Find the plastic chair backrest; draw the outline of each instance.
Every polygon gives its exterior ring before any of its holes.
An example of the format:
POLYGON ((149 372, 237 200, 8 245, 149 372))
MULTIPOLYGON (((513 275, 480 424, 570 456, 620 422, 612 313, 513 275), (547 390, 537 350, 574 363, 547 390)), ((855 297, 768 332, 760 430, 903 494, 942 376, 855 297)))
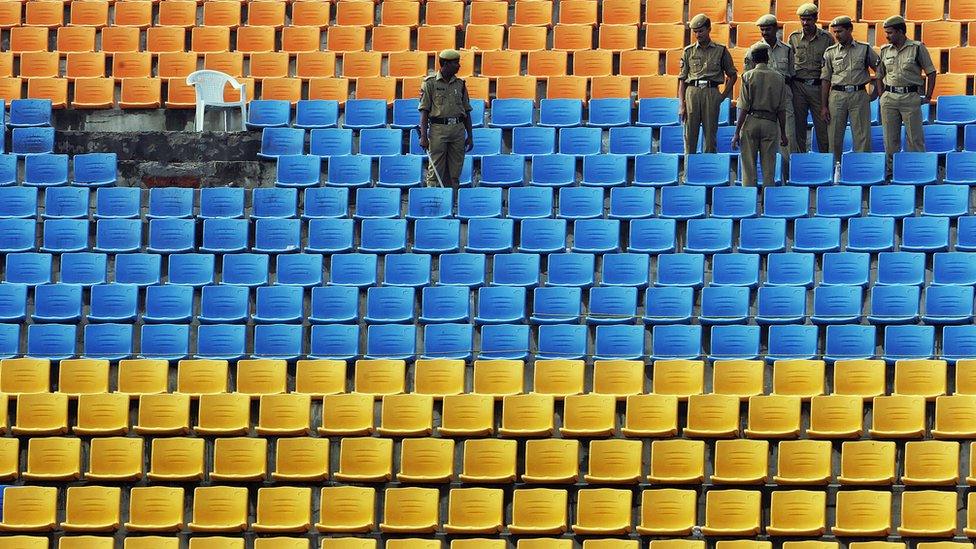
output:
POLYGON ((224 88, 228 83, 236 89, 241 90, 241 102, 245 101, 245 93, 244 84, 239 82, 229 75, 218 71, 208 70, 200 70, 194 72, 187 76, 186 83, 194 87, 196 94, 197 101, 211 105, 224 105, 228 104, 224 100, 224 88))

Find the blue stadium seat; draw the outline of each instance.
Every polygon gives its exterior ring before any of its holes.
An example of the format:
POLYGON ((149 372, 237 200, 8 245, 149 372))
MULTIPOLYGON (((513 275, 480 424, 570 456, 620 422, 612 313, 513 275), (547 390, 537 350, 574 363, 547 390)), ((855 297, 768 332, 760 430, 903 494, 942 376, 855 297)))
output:
POLYGON ((254 327, 254 349, 253 356, 259 358, 285 360, 294 360, 302 355, 303 327, 299 325, 279 324, 262 324, 254 327))
POLYGON ((27 338, 27 355, 33 358, 44 358, 52 360, 59 360, 72 358, 76 355, 77 327, 72 324, 35 324, 28 327, 27 338))
POLYGON ((878 153, 851 152, 845 153, 842 157, 839 183, 849 185, 857 185, 864 186, 882 183, 885 179, 885 153, 878 153))
POLYGON ((587 326, 562 324, 553 324, 551 325, 544 325, 539 328, 537 359, 582 359, 587 353, 587 326))
POLYGON ((525 156, 514 154, 497 154, 481 157, 481 185, 485 186, 500 187, 520 186, 524 183, 525 165, 525 156))
MULTIPOLYGON (((879 125, 873 125, 870 129, 871 150, 875 152, 883 152, 885 149, 883 128, 879 125)), ((904 143, 901 147, 904 148, 904 143)))
POLYGON ((877 332, 875 326, 848 325, 831 325, 826 327, 825 359, 831 363, 837 360, 868 359, 875 357, 875 351, 877 332))
POLYGON ((717 129, 717 144, 716 151, 717 153, 728 154, 733 157, 739 157, 739 150, 731 148, 731 141, 735 130, 734 126, 720 125, 717 129))
POLYGON ((343 127, 350 129, 380 128, 386 126, 387 105, 384 100, 376 99, 350 99, 346 102, 344 113, 343 127))
POLYGON ((871 289, 870 300, 871 311, 868 317, 869 322, 876 325, 887 324, 903 324, 915 322, 919 315, 919 306, 920 290, 918 286, 902 285, 885 286, 877 285, 871 289))
POLYGON ((848 286, 844 285, 830 286, 823 285, 815 289, 814 293, 812 322, 816 324, 855 324, 860 322, 863 304, 862 299, 862 288, 858 286, 848 286))
POLYGON ((533 306, 530 322, 537 325, 546 324, 555 324, 574 323, 578 321, 582 313, 582 291, 580 287, 563 287, 547 286, 536 288, 533 292, 533 306))
POLYGON ((12 154, 0 154, 0 186, 9 186, 14 185, 18 182, 17 173, 17 156, 12 154))
POLYGON ((791 153, 789 180, 790 185, 813 186, 828 185, 833 181, 834 165, 832 153, 791 153))
POLYGON ((976 326, 968 325, 964 326, 947 326, 943 327, 942 343, 942 358, 953 364, 958 360, 968 359, 976 355, 976 326))
MULTIPOLYGON (((159 323, 188 323, 192 321, 193 315, 193 308, 194 288, 189 286, 173 284, 146 287, 145 296, 145 306, 142 316, 144 322, 159 323)), ((230 286, 220 286, 226 290, 217 291, 236 291, 243 290, 246 296, 246 288, 230 286)), ((209 313, 205 310, 201 316, 201 319, 209 313)), ((204 288, 219 288, 214 286, 204 288)), ((210 295, 207 301, 209 307, 210 295)))
POLYGON ((634 156, 651 154, 652 150, 652 145, 653 139, 651 127, 628 126, 624 127, 619 127, 611 128, 609 132, 609 153, 619 155, 634 156))
POLYGON ((650 358, 654 360, 681 359, 693 360, 699 358, 702 353, 702 328, 698 325, 654 325, 652 332, 652 353, 650 358))
MULTIPOLYGON (((533 253, 554 253, 565 249, 567 237, 567 223, 565 219, 527 219, 519 222, 519 231, 520 237, 518 251, 533 253)), ((475 221, 483 222, 483 220, 473 220, 469 224, 469 248, 471 237, 471 226, 475 221)), ((480 246, 475 251, 487 251, 488 247, 480 246)), ((499 245, 496 249, 502 251, 499 245)), ((480 229, 481 222, 477 225, 480 229)))
POLYGON ((849 252, 824 253, 822 271, 822 285, 844 285, 867 286, 870 272, 870 254, 849 252))
POLYGON ((303 207, 302 216, 307 219, 326 218, 343 218, 348 216, 349 192, 347 188, 337 187, 314 187, 303 190, 303 207))
POLYGON ((441 255, 439 264, 438 277, 439 284, 458 285, 470 287, 477 287, 485 284, 486 268, 486 256, 482 254, 462 253, 441 255))
POLYGON ((634 253, 615 253, 603 255, 602 284, 604 286, 629 286, 641 288, 646 287, 649 282, 649 255, 634 253))
POLYGON ((311 313, 309 317, 309 321, 316 324, 345 323, 354 323, 360 318, 359 309, 359 292, 358 288, 346 286, 317 286, 312 288, 311 295, 311 313))
POLYGON ((62 154, 37 154, 25 158, 24 185, 40 187, 50 187, 68 184, 68 155, 62 154))
POLYGON ((187 218, 193 216, 193 189, 187 188, 165 187, 167 188, 150 188, 147 218, 187 218))
POLYGON ((692 219, 688 221, 684 252, 710 254, 732 251, 732 221, 727 219, 707 218, 705 219, 692 219))
POLYGON ((21 322, 26 318, 27 298, 27 286, 20 284, 0 283, 0 319, 4 322, 21 322))
POLYGON ((651 188, 645 188, 633 186, 611 188, 609 217, 613 219, 622 219, 627 220, 631 219, 650 218, 655 214, 655 190, 651 188))
POLYGON ((789 186, 763 188, 763 216, 787 219, 795 219, 807 216, 809 212, 810 194, 806 188, 789 186))
POLYGON ((922 285, 925 280, 925 254, 910 252, 883 252, 878 255, 878 266, 877 285, 922 285))
POLYGON ((950 226, 949 219, 944 217, 916 217, 914 218, 907 218, 903 221, 903 225, 901 249, 906 251, 929 252, 947 251, 949 246, 949 234, 950 226))
POLYGON ((677 126, 680 122, 678 115, 678 110, 679 102, 677 98, 644 98, 638 100, 638 118, 636 124, 640 126, 650 126, 654 127, 671 126, 677 126))
POLYGON ((146 286, 159 283, 160 277, 162 257, 156 254, 142 253, 127 253, 115 255, 115 282, 142 286, 146 286))
POLYGON ((976 251, 976 216, 962 216, 958 218, 956 243, 955 246, 956 251, 962 251, 967 252, 976 251))
POLYGON ((969 187, 961 185, 926 185, 923 190, 923 202, 922 215, 927 216, 957 217, 968 214, 969 209, 969 187))
POLYGON ((470 187, 473 183, 473 158, 469 156, 465 156, 462 165, 459 181, 459 186, 470 187))
POLYGON ((745 323, 749 316, 750 298, 750 289, 746 287, 727 286, 723 287, 714 287, 710 286, 702 289, 701 294, 701 312, 699 320, 703 324, 732 324, 745 323))
POLYGON ((704 282, 704 254, 680 253, 678 254, 662 254, 658 256, 657 275, 657 286, 685 286, 700 288, 704 282))
POLYGON ((893 161, 891 182, 895 184, 914 185, 923 185, 938 181, 938 155, 933 152, 926 153, 916 152, 900 152, 894 154, 893 161))
POLYGON ((317 359, 344 360, 353 360, 359 356, 359 344, 360 334, 359 327, 355 325, 330 324, 312 326, 310 338, 310 357, 317 359))
POLYGON ((460 286, 432 286, 423 288, 422 292, 420 322, 426 323, 468 322, 470 316, 469 295, 468 289, 460 286))
POLYGON ((859 216, 861 212, 862 193, 860 188, 849 186, 822 186, 817 188, 816 197, 816 217, 832 217, 844 219, 859 216))
POLYGON ((602 129, 593 127, 571 127, 559 129, 559 144, 558 153, 563 154, 577 156, 584 156, 602 153, 602 129))
MULTIPOLYGON (((200 192, 200 212, 198 217, 203 219, 212 218, 240 218, 244 216, 244 188, 237 188, 217 187, 215 188, 203 188, 200 192)), ((306 202, 306 209, 310 204, 306 202)))
MULTIPOLYGON (((88 243, 89 225, 87 219, 50 219, 43 222, 43 237, 41 251, 59 253, 82 251, 89 249, 88 243)), ((16 249, 12 251, 25 251, 28 249, 16 249)))
POLYGON ((472 109, 470 113, 473 128, 483 127, 484 125, 486 109, 486 102, 482 99, 471 99, 470 101, 472 109))
POLYGON ((756 187, 730 187, 714 187, 711 192, 711 200, 712 208, 711 217, 726 219, 740 219, 754 217, 758 214, 758 195, 756 187))
POLYGON ((291 104, 286 100, 252 100, 249 105, 246 127, 251 130, 262 129, 268 127, 284 127, 289 126, 291 113, 291 104))
POLYGON ((196 357, 203 359, 228 360, 236 360, 246 355, 246 327, 242 325, 212 324, 198 326, 197 337, 198 346, 196 357))
POLYGON ((583 219, 603 217, 604 191, 598 188, 578 187, 565 187, 558 190, 559 205, 556 213, 557 217, 564 219, 583 219))
POLYGON ((377 275, 377 256, 373 254, 356 254, 336 254, 331 257, 331 284, 365 287, 376 285, 377 275))
POLYGON ((355 222, 351 219, 336 219, 324 218, 324 219, 311 219, 308 224, 308 238, 305 252, 323 253, 328 254, 350 251, 353 246, 353 237, 355 222))
POLYGON ((940 96, 937 100, 935 122, 938 124, 946 124, 963 125, 976 123, 976 97, 964 95, 960 96, 940 96))
POLYGON ((892 250, 894 246, 894 235, 895 223, 893 218, 866 217, 862 218, 853 218, 848 221, 848 241, 847 250, 855 252, 879 252, 892 250))
POLYGON ((624 98, 592 98, 589 103, 587 126, 607 128, 618 126, 629 126, 631 123, 631 118, 632 100, 628 97, 624 98))
POLYGON ((576 161, 574 156, 559 154, 533 156, 531 161, 530 184, 535 185, 557 187, 572 185, 576 180, 576 161))
POLYGON ((497 253, 511 251, 514 244, 514 231, 515 223, 513 219, 479 218, 468 221, 468 240, 464 250, 481 253, 497 253))
POLYGON ((595 283, 595 256, 591 254, 568 252, 570 253, 554 253, 549 255, 547 259, 547 285, 555 286, 589 287, 595 283))
POLYGON ((583 164, 582 185, 587 186, 608 187, 622 185, 627 181, 627 156, 612 154, 597 154, 583 157, 583 164))
POLYGON ((685 183, 689 185, 712 186, 729 184, 730 158, 729 154, 696 154, 688 155, 686 162, 685 183))
POLYGON ((638 252, 651 254, 670 253, 676 250, 676 222, 672 219, 649 218, 630 221, 629 241, 627 251, 632 252, 638 252))
POLYGON ((305 130, 297 128, 264 128, 262 131, 262 138, 260 150, 257 156, 267 159, 274 159, 283 155, 299 155, 304 153, 305 130))
MULTIPOLYGON (((871 126, 874 127, 880 126, 880 100, 877 98, 871 100, 869 104, 870 119, 871 126)), ((883 146, 882 149, 873 149, 876 150, 883 150, 883 146)))
POLYGON ((976 285, 976 256, 966 252, 942 252, 933 254, 932 285, 976 285))
POLYGON ((890 363, 901 360, 931 359, 935 353, 935 326, 885 326, 884 359, 890 363))
POLYGON ((323 256, 318 254, 309 254, 299 253, 297 254, 281 254, 276 257, 276 284, 282 285, 306 287, 321 285, 323 274, 323 256))
POLYGON ((303 288, 296 286, 285 286, 280 285, 258 287, 256 291, 255 306, 255 312, 252 318, 256 323, 292 323, 301 322, 303 316, 303 302, 304 292, 303 288))
MULTIPOLYGON (((502 190, 494 188, 463 188, 458 190, 457 218, 464 219, 502 217, 502 190)), ((511 198, 512 191, 508 191, 511 198)), ((550 204, 551 202, 551 191, 550 193, 550 204)), ((551 214, 551 203, 549 210, 551 214)))
MULTIPOLYGON (((133 187, 107 187, 96 190, 94 217, 98 219, 135 219, 140 217, 141 211, 141 193, 139 188, 133 187)), ((236 189, 240 191, 243 198, 243 189, 236 189)), ((4 193, 0 189, 0 194, 4 193)))
POLYGON ((12 99, 9 104, 10 114, 9 126, 13 128, 26 127, 36 127, 51 126, 52 112, 52 101, 49 99, 12 99))
POLYGON ((395 128, 407 129, 411 129, 419 126, 420 118, 420 114, 418 109, 419 103, 419 99, 394 99, 392 113, 393 118, 391 126, 395 128))
POLYGON ((133 355, 133 324, 121 324, 107 323, 105 324, 88 324, 84 330, 84 348, 83 357, 111 360, 121 360, 133 355))
POLYGON ((938 325, 971 323, 974 315, 974 289, 970 286, 930 286, 925 289, 925 309, 921 319, 926 323, 938 325))
POLYGON ((946 165, 945 170, 944 183, 950 183, 966 185, 972 185, 976 184, 976 153, 967 149, 965 152, 954 152, 946 154, 946 165))
POLYGON ((12 153, 18 156, 29 156, 53 153, 54 143, 54 129, 49 127, 24 127, 12 129, 12 153))
POLYGON ((414 318, 414 289, 407 287, 384 286, 368 288, 367 293, 365 321, 369 323, 403 323, 412 322, 414 318))
POLYGON ((221 284, 232 284, 252 287, 267 284, 269 277, 269 256, 264 254, 238 253, 240 254, 227 254, 222 257, 221 278, 221 284))
MULTIPOLYGON (((553 215, 553 189, 545 187, 529 186, 527 187, 514 187, 509 189, 507 201, 508 207, 507 217, 513 219, 546 218, 553 215)), ((501 212, 501 198, 499 194, 496 211, 494 198, 489 203, 491 208, 482 213, 501 212)))
POLYGON ((404 251, 406 247, 407 220, 403 219, 366 219, 361 222, 361 241, 359 247, 359 251, 370 253, 392 253, 404 251))
POLYGON ((283 155, 278 157, 277 161, 275 185, 281 187, 307 187, 319 185, 321 173, 321 157, 312 155, 283 155))
POLYGON ((673 324, 690 323, 693 311, 694 301, 694 289, 690 287, 649 287, 645 293, 645 312, 642 320, 648 324, 673 324))
POLYGON ((498 128, 473 128, 473 136, 474 148, 468 154, 474 157, 478 157, 501 154, 501 150, 502 130, 498 128))
POLYGON ((589 292, 589 307, 586 322, 590 324, 616 324, 631 323, 637 315, 637 288, 621 286, 602 286, 591 288, 589 292))
POLYGON ((189 356, 189 325, 161 324, 156 325, 144 324, 141 330, 141 342, 140 357, 167 360, 178 360, 189 356))
MULTIPOLYGON (((956 151, 957 147, 957 128, 953 125, 928 124, 923 126, 924 137, 927 154, 944 154, 956 151)), ((905 140, 905 135, 903 132, 902 137, 903 144, 905 140)))
POLYGON ((637 360, 646 355, 645 346, 645 330, 643 326, 622 325, 610 326, 596 326, 594 360, 637 360))
POLYGON ((760 258, 759 254, 745 253, 734 253, 730 254, 715 254, 712 259, 712 277, 711 286, 739 286, 754 287, 759 284, 760 258))
POLYGON ((401 155, 399 156, 388 156, 380 157, 379 162, 377 185, 381 187, 412 187, 420 185, 424 175, 423 158, 415 155, 401 155))
POLYGON ((718 121, 720 126, 734 125, 736 121, 733 116, 732 101, 730 98, 725 98, 720 104, 719 115, 719 119, 718 121))
POLYGON ((756 323, 761 324, 790 324, 803 323, 806 316, 806 289, 798 286, 766 286, 758 288, 756 323))
POLYGON ((675 154, 684 154, 684 128, 681 126, 664 126, 660 128, 660 136, 658 153, 675 154))
POLYGON ((298 219, 258 219, 255 223, 255 241, 252 250, 258 253, 286 253, 295 252, 301 249, 301 242, 302 222, 298 219))
POLYGON ((884 185, 870 187, 869 196, 869 205, 868 214, 874 216, 900 218, 913 215, 915 208, 915 188, 908 186, 884 185))
POLYGON ((71 181, 73 185, 92 187, 97 187, 116 184, 117 178, 117 153, 85 153, 75 155, 72 160, 73 164, 73 176, 71 181))
POLYGON ((249 310, 249 289, 243 286, 223 285, 215 286, 205 286, 201 291, 201 312, 199 317, 200 323, 219 324, 239 324, 247 321, 249 310))
POLYGON ((520 360, 527 358, 529 346, 529 325, 487 325, 481 328, 481 350, 477 358, 484 359, 497 359, 520 360))
POLYGON ((330 128, 314 129, 310 131, 309 149, 310 155, 331 158, 338 156, 347 156, 352 154, 353 130, 344 128, 330 128))
POLYGON ((83 290, 79 285, 65 284, 46 284, 35 287, 35 306, 32 318, 35 322, 74 322, 80 319, 82 311, 82 294, 83 290))
POLYGON ((573 222, 574 241, 571 250, 578 252, 601 254, 620 251, 620 239, 621 225, 619 220, 593 219, 581 219, 573 222))
POLYGON ((493 257, 492 284, 513 286, 532 287, 539 285, 540 281, 540 255, 524 253, 511 253, 507 254, 498 254, 493 257))
POLYGON ((759 326, 729 325, 731 326, 711 326, 711 350, 709 358, 713 360, 750 360, 759 357, 761 330, 759 326))
POLYGON ((426 219, 451 217, 453 209, 453 194, 451 188, 440 188, 426 187, 409 189, 408 195, 407 218, 412 219, 426 219))
POLYGON ((106 283, 107 277, 107 255, 102 253, 79 252, 61 254, 60 279, 61 283, 89 286, 106 283))
POLYGON ((38 197, 37 199, 38 189, 31 187, 15 186, 13 187, 0 187, 0 218, 4 219, 19 218, 33 218, 37 216, 38 197))
POLYGON ((424 326, 424 337, 422 358, 431 359, 448 359, 463 360, 472 357, 473 341, 473 327, 469 324, 446 324, 432 324, 424 326))
POLYGON ((359 151, 359 155, 366 155, 372 157, 394 156, 403 154, 402 140, 403 142, 403 134, 402 130, 393 128, 372 128, 360 130, 359 151))
MULTIPOLYGON (((774 184, 778 185, 782 184, 783 169, 782 166, 782 156, 777 153, 774 165, 774 184)), ((742 168, 744 163, 740 160, 737 163, 736 184, 742 185, 742 168)), ((761 163, 757 159, 757 181, 762 182, 763 178, 763 173, 761 163)), ((726 128, 734 130, 733 125, 726 128)), ((721 134, 726 132, 720 132, 719 137, 724 138, 721 134)), ((721 148, 717 152, 724 152, 721 148)), ((738 155, 738 150, 736 150, 734 154, 738 155)), ((730 135, 728 139, 732 139, 730 135)))
POLYGON ((32 219, 21 219, 0 219, 0 252, 7 253, 12 253, 30 251, 35 249, 35 239, 36 221, 32 219))
POLYGON ((251 219, 274 218, 295 218, 298 214, 298 193, 296 189, 282 188, 255 188, 252 192, 252 206, 251 219))
POLYGON ((739 244, 738 251, 746 253, 765 254, 786 251, 786 220, 769 217, 746 218, 739 222, 739 244))
MULTIPOLYGON (((170 284, 186 284, 190 286, 200 287, 214 282, 214 267, 215 259, 213 254, 174 254, 169 257, 168 271, 170 284)), ((121 282, 116 275, 116 282, 121 282)))
POLYGON ((372 359, 391 359, 408 360, 413 358, 416 353, 416 328, 412 325, 387 324, 389 325, 370 325, 367 329, 366 357, 372 359))
POLYGON ((401 209, 401 192, 397 189, 371 187, 356 189, 356 205, 354 217, 359 219, 374 218, 399 218, 401 209))
POLYGON ((527 99, 496 99, 491 102, 490 115, 488 126, 492 128, 513 128, 521 126, 531 126, 533 122, 534 112, 534 101, 527 99))
MULTIPOLYGON (((203 223, 201 251, 215 253, 234 253, 248 250, 250 225, 249 220, 239 219, 205 219, 203 223)), ((184 221, 182 220, 153 220, 150 224, 150 244, 152 248, 152 226, 158 221, 184 221)), ((190 233, 192 237, 193 220, 187 220, 190 233)))
POLYGON ((812 287, 814 280, 814 253, 777 253, 768 255, 765 275, 766 279, 765 284, 771 286, 797 286, 812 287))
POLYGON ((542 99, 540 102, 540 108, 539 125, 551 127, 565 127, 580 126, 582 123, 582 101, 575 99, 542 99))
MULTIPOLYGON (((853 151, 853 137, 851 128, 848 126, 845 131, 843 139, 842 150, 843 153, 847 153, 853 151)), ((811 142, 811 148, 815 148, 818 140, 816 129, 815 126, 811 132, 813 138, 811 142)), ((872 139, 874 134, 872 129, 872 139)), ((825 152, 824 150, 821 154, 825 152)), ((833 160, 831 160, 832 164, 833 160)))
POLYGON ((412 251, 420 253, 438 254, 458 251, 460 247, 461 224, 459 219, 419 219, 414 222, 414 237, 412 245, 412 251))
POLYGON ((706 193, 705 188, 686 185, 663 187, 661 197, 661 210, 660 217, 672 219, 688 219, 705 217, 705 205, 706 193))
POLYGON ((677 184, 678 178, 678 162, 679 156, 675 154, 656 153, 656 154, 643 155, 635 157, 634 177, 633 184, 639 186, 664 186, 677 184))
POLYGON ((767 360, 774 362, 778 360, 811 360, 818 357, 818 344, 819 334, 816 326, 791 325, 776 325, 769 327, 767 360))

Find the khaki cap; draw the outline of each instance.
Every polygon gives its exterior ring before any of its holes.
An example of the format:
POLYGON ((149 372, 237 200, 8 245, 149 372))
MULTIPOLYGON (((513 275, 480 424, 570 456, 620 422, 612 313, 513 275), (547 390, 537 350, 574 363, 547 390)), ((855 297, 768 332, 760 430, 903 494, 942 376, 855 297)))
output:
POLYGON ((767 14, 760 17, 756 22, 756 26, 775 26, 779 24, 775 16, 771 14, 767 14))
POLYGON ((905 19, 899 15, 894 15, 884 20, 882 27, 888 27, 906 23, 905 19))
POLYGON ((689 24, 689 28, 693 30, 700 28, 704 26, 710 26, 711 22, 709 18, 704 14, 697 14, 690 20, 689 24))
POLYGON ((839 16, 831 21, 830 26, 846 26, 853 25, 853 22, 850 16, 839 16))
POLYGON ((797 16, 814 16, 818 14, 818 8, 815 4, 811 3, 806 3, 799 6, 797 10, 797 16))
POLYGON ((447 49, 440 52, 438 58, 444 60, 460 60, 461 57, 459 51, 451 49, 447 49))

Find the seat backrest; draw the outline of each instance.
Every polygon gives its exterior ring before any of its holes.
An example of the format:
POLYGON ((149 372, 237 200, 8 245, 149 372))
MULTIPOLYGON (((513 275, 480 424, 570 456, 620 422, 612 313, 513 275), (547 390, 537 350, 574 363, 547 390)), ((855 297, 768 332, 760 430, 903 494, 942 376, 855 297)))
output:
POLYGON ((224 88, 229 82, 233 85, 244 86, 230 76, 221 72, 210 70, 200 70, 192 73, 186 78, 187 84, 193 86, 195 89, 198 102, 214 104, 224 103, 224 88))

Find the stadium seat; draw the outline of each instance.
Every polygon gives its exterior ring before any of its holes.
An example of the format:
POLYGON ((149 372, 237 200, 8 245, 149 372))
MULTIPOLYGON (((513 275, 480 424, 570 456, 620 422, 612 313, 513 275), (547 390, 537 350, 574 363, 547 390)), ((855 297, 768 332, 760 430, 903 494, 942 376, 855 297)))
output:
POLYGON ((923 203, 922 214, 928 216, 934 216, 957 217, 968 213, 968 186, 954 185, 936 186, 930 185, 923 189, 923 203))
POLYGON ((901 284, 921 286, 925 278, 925 254, 910 252, 885 252, 878 255, 879 272, 877 278, 877 285, 897 285, 901 284))
POLYGON ((751 253, 766 254, 785 250, 786 240, 786 221, 782 219, 770 218, 749 218, 740 221, 739 251, 745 253, 751 253))
MULTIPOLYGON (((935 123, 939 124, 962 125, 976 123, 976 104, 968 96, 942 96, 937 99, 935 123)), ((953 52, 958 49, 950 49, 950 59, 953 55, 953 52)))
POLYGON ((365 155, 349 155, 345 156, 334 156, 329 158, 328 163, 328 171, 325 183, 333 185, 351 187, 357 187, 367 185, 371 180, 371 160, 369 156, 365 155))
POLYGON ((705 217, 705 188, 691 185, 663 187, 661 195, 661 206, 660 217, 671 219, 692 219, 705 217))
POLYGON ((687 157, 686 176, 686 184, 690 185, 711 186, 723 185, 729 182, 730 159, 728 154, 694 154, 687 157))
POLYGON ((45 187, 64 185, 68 183, 68 155, 58 154, 38 154, 29 156, 25 160, 24 178, 23 183, 30 186, 45 187))
POLYGON ((949 244, 949 219, 945 217, 919 217, 917 218, 908 218, 904 220, 901 248, 906 251, 925 252, 947 251, 949 244))
POLYGON ((843 154, 839 181, 841 184, 866 186, 877 184, 883 181, 885 157, 880 153, 851 153, 843 154))
POLYGON ((628 97, 624 98, 620 97, 600 97, 596 96, 589 102, 589 115, 587 125, 602 128, 610 128, 624 126, 629 126, 631 123, 631 103, 629 97, 629 79, 627 79, 626 85, 628 92, 628 97))
POLYGON ((791 155, 789 180, 791 184, 809 186, 817 186, 829 184, 833 179, 833 156, 828 153, 795 153, 791 155))
POLYGON ((634 185, 649 186, 663 186, 676 184, 678 179, 678 155, 674 154, 659 154, 642 155, 635 157, 634 178, 634 185))
POLYGON ((816 216, 821 217, 835 217, 844 219, 859 216, 861 209, 861 190, 855 187, 841 186, 824 186, 817 188, 816 201, 816 216))
POLYGON ((905 186, 875 186, 870 189, 868 215, 898 218, 906 217, 914 214, 915 204, 915 193, 913 188, 905 186))
POLYGON ((709 218, 707 219, 689 219, 687 228, 686 243, 684 247, 685 251, 691 253, 711 254, 731 251, 732 245, 732 221, 727 219, 719 219, 709 218))
POLYGON ((61 254, 61 283, 89 286, 106 282, 107 262, 107 256, 102 254, 83 252, 61 254))
POLYGON ((811 318, 814 323, 821 324, 835 324, 854 323, 858 322, 861 316, 862 300, 862 290, 856 286, 822 286, 815 289, 814 293, 813 314, 811 318))
POLYGON ((556 128, 578 126, 582 124, 582 101, 575 99, 544 99, 540 100, 539 119, 538 125, 549 127, 558 127, 556 128))
POLYGON ((579 127, 567 127, 559 129, 559 153, 578 157, 592 155, 601 153, 602 149, 602 141, 601 137, 602 133, 599 128, 579 127))
POLYGON ((917 319, 919 311, 919 288, 915 286, 899 286, 875 286, 871 291, 871 313, 868 318, 873 325, 893 324, 902 324, 911 322, 917 319))
POLYGON ((533 156, 531 162, 531 184, 555 187, 569 186, 575 182, 575 158, 569 155, 559 154, 548 154, 544 155, 533 156))
POLYGON ((937 181, 938 155, 934 152, 924 153, 908 152, 895 153, 892 168, 892 183, 910 185, 923 185, 937 181))

